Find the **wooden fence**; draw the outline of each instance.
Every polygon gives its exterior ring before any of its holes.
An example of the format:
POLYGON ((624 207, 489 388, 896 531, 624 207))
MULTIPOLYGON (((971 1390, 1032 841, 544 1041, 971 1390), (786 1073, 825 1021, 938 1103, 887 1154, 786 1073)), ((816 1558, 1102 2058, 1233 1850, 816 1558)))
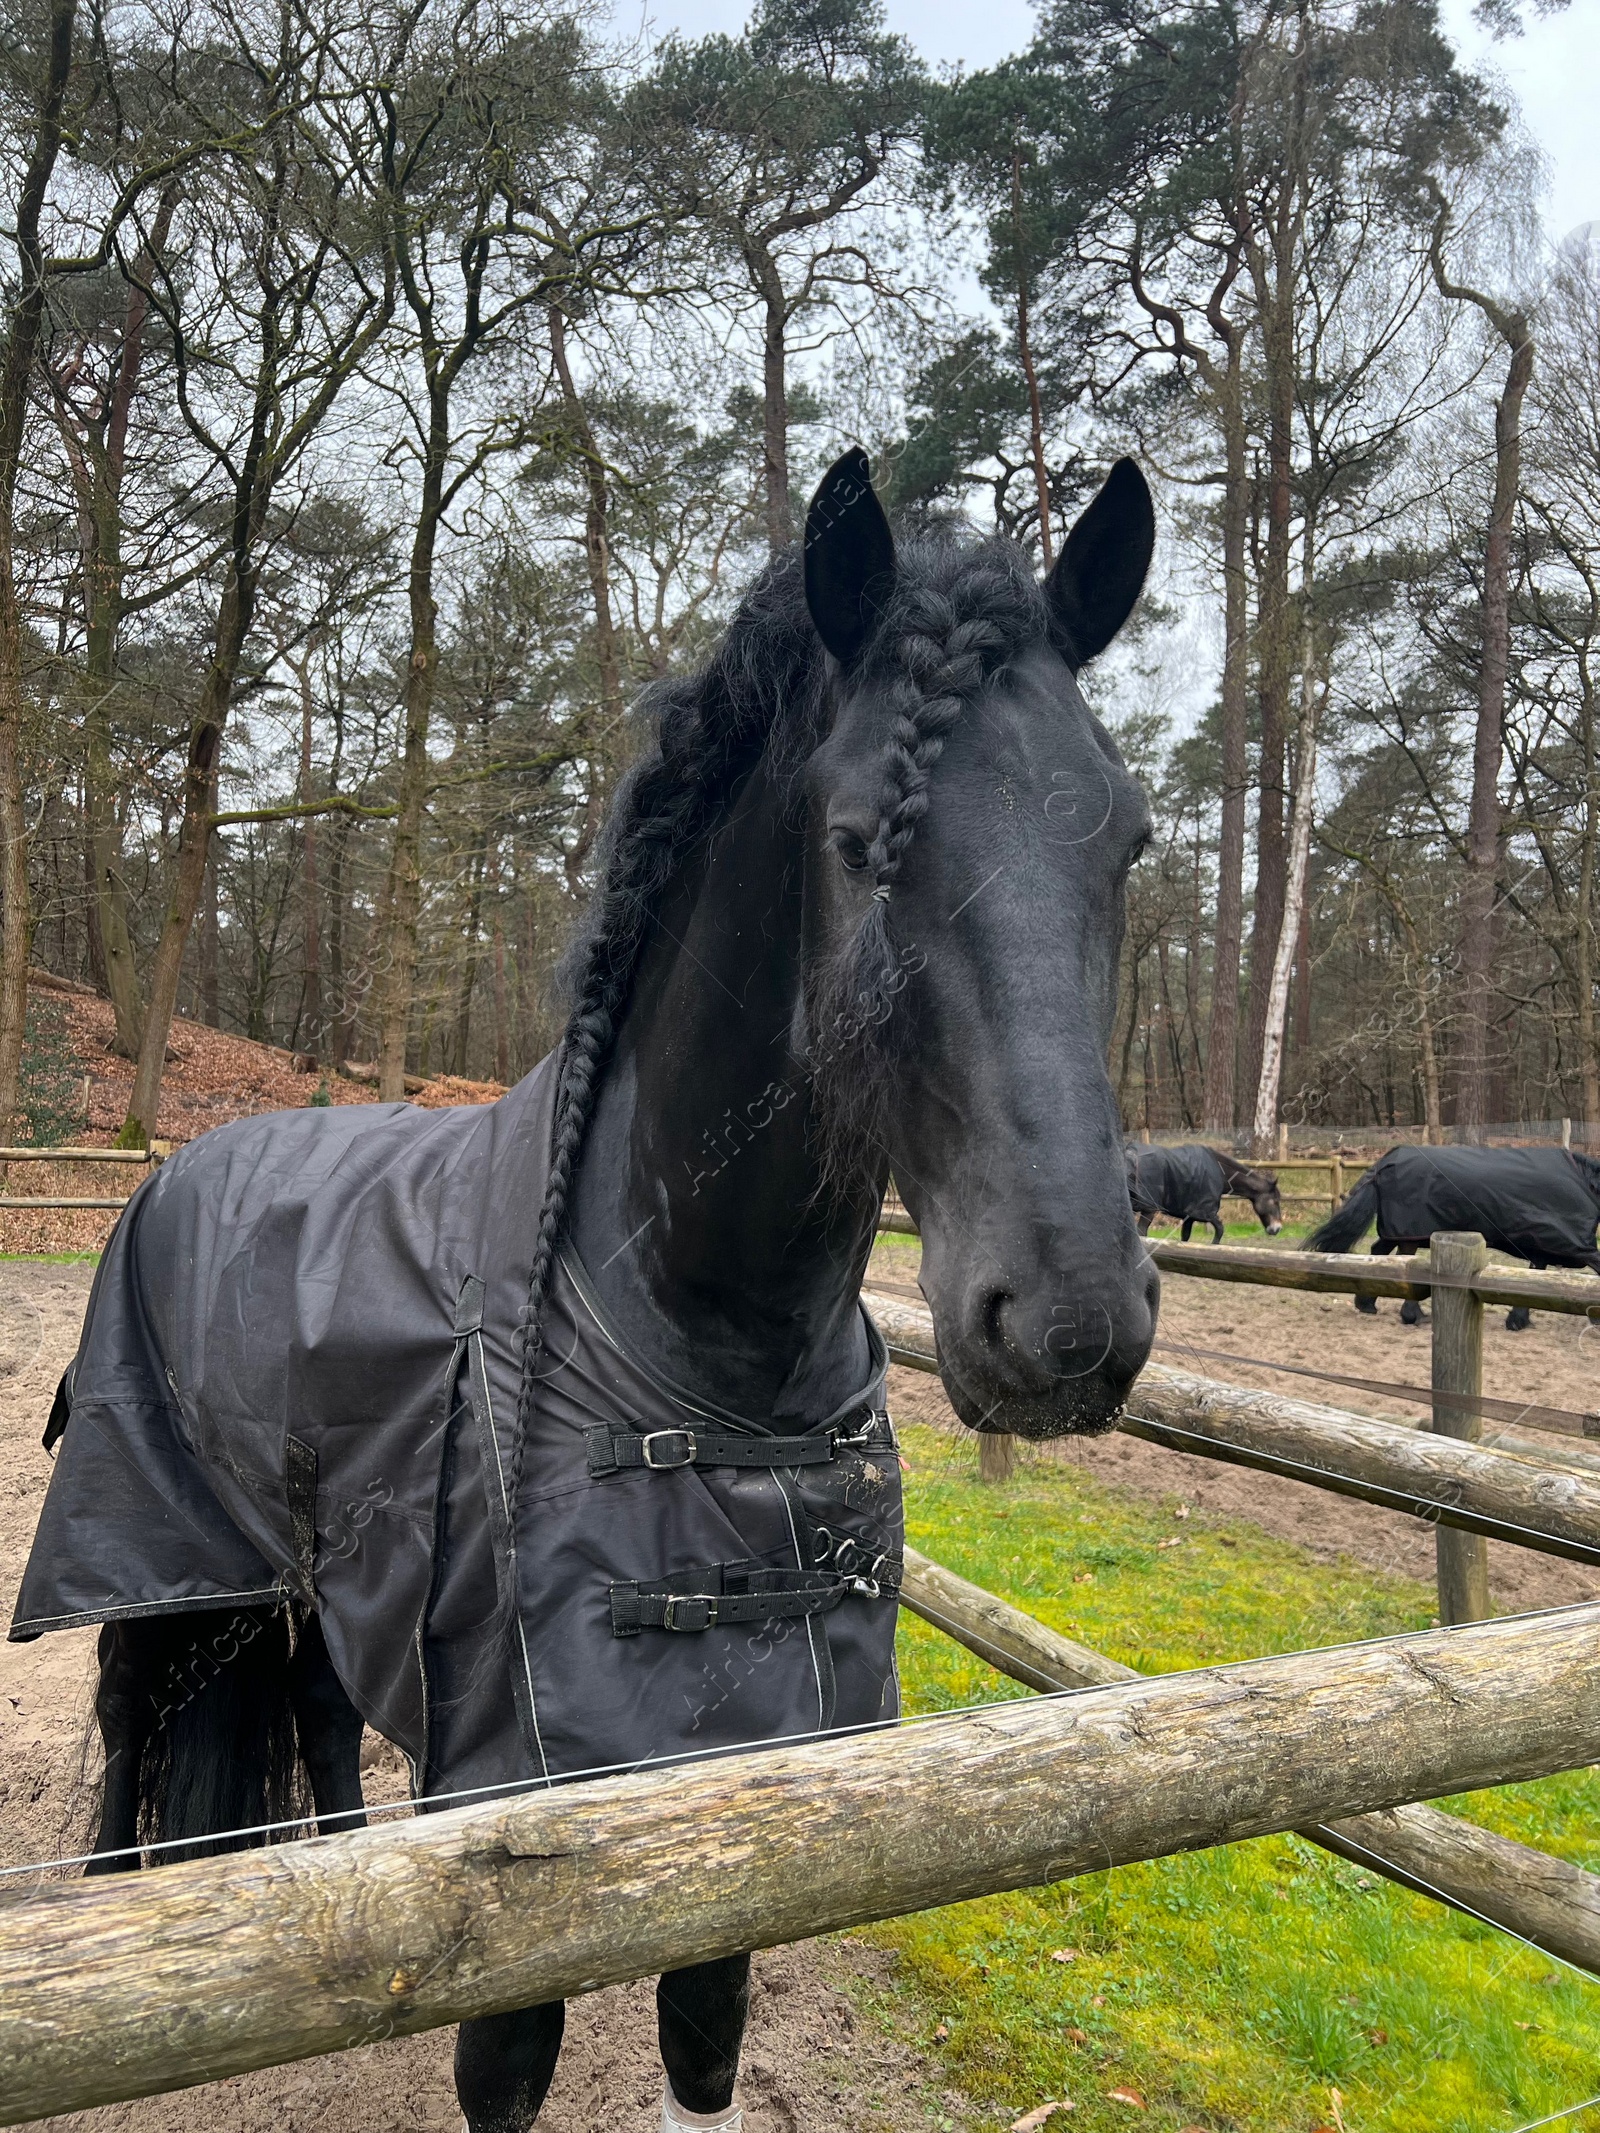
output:
MULTIPOLYGON (((1412 1804, 1374 1814, 1306 1825, 1298 1834, 1405 1887, 1497 1925, 1539 1948, 1600 1976, 1600 1876, 1429 1806, 1412 1804)), ((901 1594, 902 1605, 1003 1674, 1042 1692, 1139 1679, 1136 1671, 1067 1637, 907 1547, 901 1594)))
MULTIPOLYGON (((138 1165, 147 1169, 161 1163, 171 1151, 171 1143, 154 1140, 146 1150, 103 1148, 15 1146, 0 1148, 0 1175, 12 1163, 43 1162, 54 1164, 138 1165)), ((0 1195, 0 1210, 85 1209, 118 1210, 127 1205, 130 1194, 117 1197, 26 1196, 0 1195)))
MULTIPOLYGON (((360 1831, 43 1891, 0 1904, 0 2125, 174 2089, 936 1905, 1290 1829, 1592 1967, 1600 1958, 1595 1878, 1411 1803, 1600 1763, 1600 1603, 1147 1679, 1070 1643, 911 1553, 907 1603, 1031 1686, 1078 1692, 591 1781, 360 1831)), ((1429 1256, 1408 1263, 1158 1245, 1165 1271, 1307 1289, 1434 1297, 1437 1412, 1431 1434, 1151 1366, 1127 1428, 1414 1512, 1464 1550, 1491 1534, 1583 1561, 1600 1561, 1600 1474, 1564 1471, 1481 1444, 1457 1426, 1481 1388, 1481 1310, 1505 1300, 1586 1315, 1600 1307, 1594 1284, 1486 1269, 1479 1239, 1439 1236, 1429 1256)), ((897 1359, 936 1369, 927 1314, 876 1300, 897 1359)), ((1477 1604, 1470 1563, 1440 1557, 1454 1605, 1477 1604)))
MULTIPOLYGON (((1435 1524, 1440 1622, 1482 1620, 1490 1614, 1486 1541, 1491 1537, 1588 1562, 1598 1562, 1600 1471, 1589 1460, 1482 1448, 1482 1318, 1485 1305, 1520 1305, 1600 1321, 1600 1285, 1593 1276, 1522 1272, 1489 1266, 1481 1235, 1440 1231, 1427 1252, 1408 1259, 1159 1242, 1148 1248, 1161 1272, 1257 1286, 1432 1301, 1431 1433, 1148 1366, 1121 1427, 1170 1447, 1245 1464, 1426 1518, 1435 1524)), ((894 1355, 911 1366, 936 1370, 930 1320, 913 1307, 894 1355)), ((916 1234, 906 1210, 890 1202, 879 1225, 886 1230, 916 1234)), ((874 1297, 874 1309, 892 1324, 905 1307, 874 1297)), ((1584 1429, 1600 1434, 1600 1418, 1582 1417, 1584 1429)))
POLYGON ((1383 1812, 1423 1797, 1533 1779, 1600 1761, 1600 1604, 1152 1678, 535 1792, 372 1829, 62 1887, 0 1905, 0 2124, 77 2110, 566 1996, 728 1954, 1020 1886, 1048 1883, 1126 1863, 1383 1812))

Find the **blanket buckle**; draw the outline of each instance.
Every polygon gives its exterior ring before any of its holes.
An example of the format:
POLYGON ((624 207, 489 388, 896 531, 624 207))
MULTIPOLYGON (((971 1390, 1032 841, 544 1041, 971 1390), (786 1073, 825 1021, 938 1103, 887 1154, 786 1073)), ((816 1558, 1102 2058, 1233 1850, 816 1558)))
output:
POLYGON ((660 1471, 671 1471, 694 1464, 698 1456, 698 1445, 693 1431, 686 1428, 673 1428, 650 1432, 643 1437, 641 1456, 646 1467, 660 1471), (684 1448, 683 1456, 675 1458, 657 1457, 653 1449, 664 1440, 681 1439, 684 1448))
POLYGON ((663 1604, 662 1626, 667 1630, 685 1632, 702 1632, 715 1625, 718 1615, 716 1596, 708 1594, 679 1594, 666 1597, 663 1604), (688 1618, 684 1618, 684 1610, 690 1610, 688 1618))

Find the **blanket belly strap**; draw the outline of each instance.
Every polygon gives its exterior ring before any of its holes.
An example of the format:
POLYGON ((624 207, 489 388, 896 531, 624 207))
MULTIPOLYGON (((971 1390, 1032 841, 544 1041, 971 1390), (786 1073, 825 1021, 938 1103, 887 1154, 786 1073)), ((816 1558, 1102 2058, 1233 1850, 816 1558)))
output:
POLYGON ((599 1479, 621 1471, 644 1469, 667 1472, 694 1465, 773 1469, 829 1464, 844 1450, 894 1450, 897 1444, 887 1412, 865 1409, 863 1426, 851 1434, 838 1427, 792 1436, 763 1436, 715 1427, 674 1427, 644 1432, 618 1424, 592 1428, 585 1433, 590 1477, 599 1479))
POLYGON ((684 1572, 657 1582, 623 1581, 610 1585, 613 1636, 628 1637, 650 1627, 681 1633, 700 1633, 712 1628, 813 1616, 831 1612, 848 1597, 897 1600, 899 1589, 898 1562, 893 1575, 874 1578, 722 1564, 684 1572))

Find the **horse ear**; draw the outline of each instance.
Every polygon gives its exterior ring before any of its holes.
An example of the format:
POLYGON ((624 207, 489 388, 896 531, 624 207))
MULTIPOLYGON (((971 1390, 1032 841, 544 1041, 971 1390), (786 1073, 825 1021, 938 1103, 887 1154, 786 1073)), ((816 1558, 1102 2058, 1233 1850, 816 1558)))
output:
POLYGON ((804 585, 809 614, 824 645, 842 664, 849 664, 863 648, 887 604, 895 574, 894 541, 885 514, 872 487, 867 456, 858 446, 841 455, 823 478, 807 512, 804 548, 804 585))
POLYGON ((1155 532, 1153 505, 1148 485, 1134 460, 1125 457, 1116 461, 1101 489, 1072 528, 1045 586, 1063 652, 1074 670, 1098 656, 1121 629, 1140 594, 1152 556, 1155 532))

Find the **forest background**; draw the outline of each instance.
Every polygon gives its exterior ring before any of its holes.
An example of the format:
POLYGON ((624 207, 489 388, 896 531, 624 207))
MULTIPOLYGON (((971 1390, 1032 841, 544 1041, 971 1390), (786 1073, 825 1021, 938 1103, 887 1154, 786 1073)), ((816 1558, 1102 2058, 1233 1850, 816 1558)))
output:
MULTIPOLYGON (((1129 1129, 1202 1130, 1271 1148, 1280 1123, 1474 1137, 1495 1123, 1562 1119, 1600 1143, 1595 862, 1600 855, 1600 230, 1551 244, 1540 222, 1540 164, 1505 90, 1462 64, 1429 0, 1040 0, 1033 40, 998 67, 934 75, 870 0, 762 0, 741 35, 620 43, 607 13, 547 0, 23 0, 0 51, 0 1116, 16 1117, 34 968, 103 992, 135 1072, 124 1140, 152 1134, 175 1013, 314 1056, 322 1072, 371 1061, 387 1096, 418 1072, 514 1079, 555 1041, 554 964, 590 889, 604 808, 641 740, 640 689, 704 651, 838 449, 859 439, 902 526, 963 520, 1022 543, 1043 567, 1114 458, 1134 451, 1157 487, 1161 560, 1136 633, 1086 684, 1151 795, 1158 830, 1133 878, 1112 1072, 1129 1129)), ((1511 0, 1485 0, 1488 27, 1517 34, 1511 0)))

